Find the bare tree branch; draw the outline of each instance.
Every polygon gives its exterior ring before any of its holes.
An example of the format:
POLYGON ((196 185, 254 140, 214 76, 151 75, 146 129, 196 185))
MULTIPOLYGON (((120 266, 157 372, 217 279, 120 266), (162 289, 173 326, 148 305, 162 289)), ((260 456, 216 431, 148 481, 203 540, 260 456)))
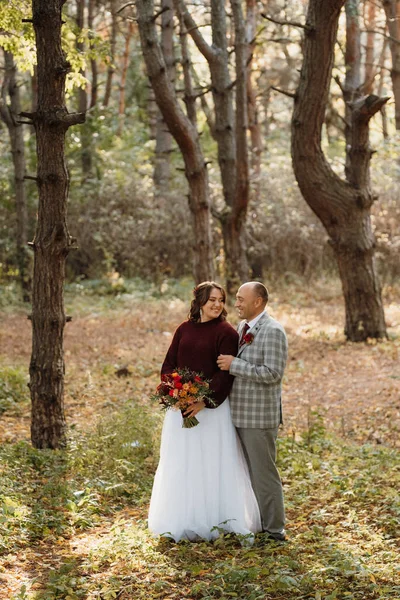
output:
POLYGON ((118 14, 125 10, 127 8, 133 6, 135 6, 135 2, 128 2, 117 10, 116 13, 118 14))
POLYGON ((159 16, 160 16, 164 13, 170 10, 172 10, 168 7, 162 7, 153 17, 153 21, 155 22, 159 16))
POLYGON ((380 35, 386 39, 394 43, 399 44, 400 44, 400 40, 391 36, 391 35, 386 34, 385 32, 381 30, 367 29, 363 29, 362 32, 367 33, 372 33, 380 35))
POLYGON ((261 17, 273 23, 280 25, 287 25, 293 27, 298 27, 307 31, 311 31, 313 29, 309 25, 305 24, 295 21, 280 20, 269 16, 264 13, 261 13, 261 17))
POLYGON ((345 91, 344 88, 344 87, 341 81, 339 76, 337 74, 334 78, 334 80, 338 85, 343 95, 345 91))
POLYGON ((177 13, 181 11, 187 31, 191 36, 198 49, 208 62, 213 62, 216 56, 216 52, 206 41, 200 32, 199 28, 193 18, 188 11, 186 6, 183 0, 174 0, 174 3, 177 13))
POLYGON ((285 90, 283 90, 274 86, 270 86, 270 88, 277 92, 287 96, 293 99, 294 98, 296 97, 296 93, 285 90))

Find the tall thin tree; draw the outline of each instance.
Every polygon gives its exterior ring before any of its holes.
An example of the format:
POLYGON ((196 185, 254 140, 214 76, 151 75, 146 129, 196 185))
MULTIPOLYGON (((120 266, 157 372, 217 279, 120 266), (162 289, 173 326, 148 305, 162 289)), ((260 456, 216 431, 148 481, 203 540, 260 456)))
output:
POLYGON ((115 72, 116 48, 118 27, 117 22, 117 4, 116 0, 109 0, 110 6, 111 17, 110 32, 109 39, 110 37, 110 48, 109 65, 108 65, 106 81, 105 92, 103 100, 103 106, 108 107, 111 98, 113 77, 115 72))
POLYGON ((247 98, 246 89, 247 71, 246 66, 247 52, 244 21, 241 2, 237 0, 230 0, 235 30, 235 62, 236 80, 232 81, 229 57, 227 14, 225 3, 220 0, 211 0, 211 18, 212 44, 208 42, 190 13, 184 0, 174 0, 183 14, 185 24, 196 45, 207 61, 210 69, 212 94, 214 103, 214 125, 212 129, 217 143, 219 166, 225 204, 225 208, 219 215, 223 234, 225 257, 226 283, 229 294, 234 294, 240 282, 247 279, 249 271, 246 253, 245 232, 245 222, 249 198, 249 174, 247 150, 247 139, 243 127, 247 128, 247 98), (236 87, 236 104, 234 101, 236 87))
MULTIPOLYGON (((90 177, 92 169, 92 136, 87 121, 80 131, 81 145, 81 156, 82 178, 84 182, 89 176, 90 177)), ((77 27, 79 32, 76 45, 77 45, 77 50, 83 55, 85 52, 85 43, 82 36, 85 26, 86 8, 86 0, 76 0, 76 8, 77 12, 76 19, 77 27)), ((78 88, 78 113, 86 113, 88 106, 88 93, 86 85, 78 88)), ((83 77, 86 77, 86 67, 83 67, 80 72, 83 77)))
MULTIPOLYGON (((91 85, 91 89, 90 108, 96 106, 98 98, 98 71, 96 58, 92 55, 90 59, 91 68, 92 76, 91 85)), ((89 0, 88 7, 88 16, 89 40, 93 52, 92 41, 94 36, 95 24, 94 25, 95 17, 95 0, 89 0)))
POLYGON ((375 0, 365 0, 364 9, 365 13, 364 16, 364 20, 367 31, 367 36, 365 50, 365 79, 363 87, 363 92, 367 94, 372 94, 374 87, 374 81, 377 74, 377 65, 375 61, 376 23, 376 16, 377 4, 375 0))
POLYGON ((67 201, 69 180, 64 156, 66 132, 70 126, 84 122, 85 114, 69 114, 65 104, 65 78, 70 69, 61 45, 62 8, 66 0, 32 0, 33 13, 32 20, 36 38, 38 99, 36 112, 20 114, 32 120, 36 131, 37 155, 37 181, 39 197, 36 232, 32 244, 34 251, 34 266, 32 304, 32 317, 33 339, 30 366, 30 387, 32 407, 31 440, 36 448, 57 448, 65 445, 64 388, 64 368, 63 335, 66 321, 63 288, 65 276, 65 260, 74 242, 69 233, 66 220, 67 201))
POLYGON ((250 132, 252 180, 253 182, 254 198, 258 198, 260 191, 261 157, 263 144, 261 130, 258 113, 257 98, 257 90, 253 80, 252 65, 253 67, 253 55, 256 49, 257 19, 258 13, 256 0, 246 0, 246 31, 247 49, 248 57, 246 62, 247 72, 247 98, 248 120, 248 127, 250 132))
POLYGON ((197 130, 181 108, 170 80, 156 30, 153 0, 137 0, 136 4, 139 29, 142 49, 147 71, 157 104, 170 131, 180 148, 185 165, 185 173, 189 187, 189 204, 193 221, 194 243, 194 262, 193 269, 194 277, 197 282, 209 279, 213 276, 213 260, 209 192, 207 166, 202 151, 197 130))
MULTIPOLYGON (((171 156, 173 144, 173 140, 162 114, 159 110, 157 115, 156 136, 155 159, 153 178, 157 194, 167 191, 169 187, 171 175, 171 156)), ((168 74, 172 85, 175 86, 175 74, 176 70, 175 66, 174 45, 174 15, 173 0, 162 0, 161 5, 162 14, 161 17, 161 31, 160 42, 168 74)))
POLYGON ((121 73, 119 89, 119 98, 118 113, 119 117, 118 130, 118 135, 122 135, 124 127, 125 115, 126 93, 126 87, 127 77, 130 60, 130 45, 134 30, 134 23, 129 18, 125 35, 124 50, 121 59, 121 73))
POLYGON ((386 15, 387 26, 389 33, 389 45, 391 53, 392 61, 391 75, 393 92, 395 104, 395 118, 396 130, 400 130, 400 0, 383 0, 383 5, 386 15))
POLYGON ((355 105, 356 100, 360 98, 362 94, 361 85, 361 36, 359 18, 359 0, 346 0, 345 4, 346 24, 346 35, 345 58, 346 74, 343 89, 343 95, 345 103, 345 130, 346 152, 346 175, 347 179, 351 179, 351 156, 352 130, 355 123, 352 118, 352 110, 355 105))
POLYGON ((16 76, 17 70, 12 53, 4 50, 4 78, 1 90, 0 107, 0 116, 6 125, 9 133, 14 172, 15 213, 16 219, 16 248, 19 277, 22 289, 24 302, 30 301, 31 278, 29 267, 30 260, 27 247, 27 207, 24 181, 26 165, 23 126, 19 121, 19 115, 21 110, 20 87, 16 76))

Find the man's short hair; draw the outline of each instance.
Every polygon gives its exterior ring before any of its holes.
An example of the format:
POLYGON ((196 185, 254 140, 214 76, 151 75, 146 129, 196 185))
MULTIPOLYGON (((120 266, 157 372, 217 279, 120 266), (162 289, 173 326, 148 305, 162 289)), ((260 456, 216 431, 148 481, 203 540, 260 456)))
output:
POLYGON ((264 304, 267 305, 269 296, 268 291, 265 285, 259 282, 254 282, 254 288, 253 286, 254 292, 255 294, 262 299, 264 304))

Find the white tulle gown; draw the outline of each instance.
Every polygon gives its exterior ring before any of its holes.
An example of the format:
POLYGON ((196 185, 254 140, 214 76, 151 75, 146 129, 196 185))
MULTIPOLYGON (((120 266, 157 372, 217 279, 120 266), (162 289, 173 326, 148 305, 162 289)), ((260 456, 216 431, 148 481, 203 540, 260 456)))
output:
POLYGON ((182 429, 182 417, 179 411, 167 410, 163 427, 160 452, 160 459, 153 486, 148 519, 149 529, 155 534, 171 537, 176 541, 183 539, 194 540, 201 538, 208 540, 216 539, 222 530, 248 536, 243 539, 251 542, 253 533, 261 530, 260 516, 256 499, 251 485, 247 467, 235 429, 231 421, 229 401, 225 400, 217 409, 204 409, 197 414, 199 424, 191 429, 182 429))

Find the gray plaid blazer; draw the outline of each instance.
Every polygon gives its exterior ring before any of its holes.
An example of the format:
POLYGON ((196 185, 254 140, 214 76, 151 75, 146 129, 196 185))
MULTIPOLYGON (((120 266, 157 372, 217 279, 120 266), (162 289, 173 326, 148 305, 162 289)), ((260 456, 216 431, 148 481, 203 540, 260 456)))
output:
MULTIPOLYGON (((256 325, 247 332, 254 335, 252 343, 243 345, 239 348, 237 356, 231 363, 230 372, 235 378, 231 392, 229 396, 233 423, 236 427, 253 428, 276 428, 282 421, 281 394, 281 384, 287 358, 287 339, 284 329, 280 323, 271 317, 265 312, 256 325)), ((240 336, 246 321, 242 321, 237 328, 240 336)))

